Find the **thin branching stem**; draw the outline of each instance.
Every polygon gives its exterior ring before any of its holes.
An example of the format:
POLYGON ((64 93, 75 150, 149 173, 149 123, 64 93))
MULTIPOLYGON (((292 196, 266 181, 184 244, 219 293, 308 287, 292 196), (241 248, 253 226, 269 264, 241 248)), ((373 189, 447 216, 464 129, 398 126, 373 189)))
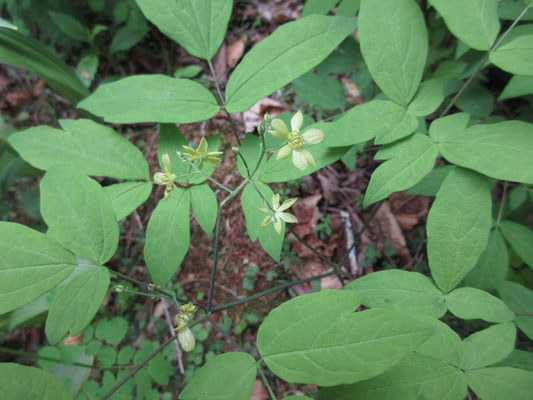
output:
POLYGON ((464 92, 473 80, 477 74, 481 71, 489 59, 490 55, 499 48, 502 43, 522 18, 525 14, 530 6, 528 4, 524 9, 498 41, 483 59, 475 70, 469 78, 463 85, 439 117, 441 118, 447 115, 455 103, 458 99, 464 92))
POLYGON ((264 385, 269 393, 270 397, 271 395, 272 400, 277 400, 277 398, 274 393, 272 388, 265 374, 264 375, 263 369, 261 365, 261 359, 260 362, 256 364, 257 368, 258 371, 260 375, 264 385))
MULTIPOLYGON (((178 335, 173 335, 156 349, 144 360, 136 366, 132 370, 101 398, 101 400, 106 400, 122 386, 150 361, 168 345, 178 338, 178 335)), ((188 325, 192 327, 206 319, 207 318, 203 316, 188 325)))
POLYGON ((230 193, 232 192, 232 190, 226 187, 201 170, 192 162, 184 155, 182 153, 178 152, 178 156, 185 162, 189 164, 190 167, 194 169, 197 173, 199 173, 205 178, 212 182, 220 188, 230 193))

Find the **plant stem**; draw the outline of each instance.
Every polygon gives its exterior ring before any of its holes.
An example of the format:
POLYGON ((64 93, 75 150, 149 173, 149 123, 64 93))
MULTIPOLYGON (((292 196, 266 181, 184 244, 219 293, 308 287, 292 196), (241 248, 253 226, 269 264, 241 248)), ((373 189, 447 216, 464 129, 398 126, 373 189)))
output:
POLYGON ((264 385, 267 389, 270 395, 273 400, 277 400, 277 398, 274 393, 266 376, 263 371, 263 369, 261 365, 261 360, 257 365, 256 363, 257 369, 260 375, 264 385))
POLYGON ((441 114, 439 118, 446 116, 453 106, 457 100, 464 92, 469 85, 477 74, 482 70, 489 58, 492 53, 497 50, 505 38, 509 35, 512 30, 518 23, 526 13, 529 7, 529 4, 515 20, 512 24, 493 47, 487 54, 483 59, 476 69, 469 78, 463 85, 459 91, 441 114))
POLYGON ((502 193, 501 201, 499 209, 498 214, 497 220, 495 226, 496 230, 499 227, 503 213, 503 209, 505 204, 506 199, 506 195, 508 184, 508 183, 509 182, 505 181, 503 186, 502 193))
MULTIPOLYGON (((132 377, 150 361, 169 344, 178 338, 178 335, 173 335, 166 341, 162 344, 155 350, 144 360, 139 364, 122 379, 109 391, 100 399, 102 400, 106 400, 132 377)), ((203 316, 188 325, 191 327, 201 322, 207 318, 203 316)))
POLYGON ((216 76, 215 71, 211 62, 211 60, 207 60, 207 62, 214 80, 217 91, 222 105, 225 106, 226 104, 224 97, 219 86, 218 80, 216 76))
POLYGON ((201 174, 204 177, 212 182, 220 188, 230 193, 232 192, 232 190, 226 187, 202 171, 192 162, 185 156, 181 153, 178 152, 178 156, 184 161, 188 163, 190 167, 192 167, 196 172, 201 174))
POLYGON ((3 353, 15 355, 21 357, 32 359, 44 360, 52 362, 55 362, 59 364, 70 365, 78 367, 93 369, 103 370, 116 369, 121 368, 118 366, 114 366, 106 368, 98 367, 92 365, 81 363, 76 362, 67 364, 62 360, 40 355, 35 353, 30 353, 19 350, 9 348, 0 346, 0 352, 3 353))
POLYGON ((517 316, 526 316, 533 317, 533 313, 531 312, 518 312, 514 314, 517 316))
POLYGON ((208 321, 210 322, 212 326, 230 342, 238 351, 242 352, 246 352, 246 350, 241 346, 221 327, 207 314, 206 316, 208 321))
POLYGON ((334 270, 323 274, 299 280, 286 282, 277 286, 255 294, 244 299, 229 303, 216 307, 212 308, 211 313, 221 312, 220 311, 238 306, 258 299, 272 293, 294 286, 300 284, 306 283, 315 280, 321 279, 335 274, 334 270))

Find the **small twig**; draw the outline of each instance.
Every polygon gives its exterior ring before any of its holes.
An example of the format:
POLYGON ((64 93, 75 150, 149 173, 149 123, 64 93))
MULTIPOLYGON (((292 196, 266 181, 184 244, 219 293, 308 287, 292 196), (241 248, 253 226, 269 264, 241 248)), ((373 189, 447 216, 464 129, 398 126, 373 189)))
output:
POLYGON ((533 315, 533 313, 529 312, 518 312, 514 314, 517 316, 525 316, 532 317, 533 315))
POLYGON ((264 374, 262 366, 260 365, 262 360, 255 365, 257 365, 257 369, 260 375, 264 385, 269 393, 269 394, 273 400, 277 400, 277 398, 275 395, 265 374, 264 374))
POLYGON ((247 351, 241 346, 221 327, 208 315, 206 315, 207 319, 215 329, 227 339, 232 345, 234 347, 239 351, 243 352, 247 351))
POLYGON ((339 214, 345 225, 345 231, 346 237, 347 247, 352 249, 349 254, 350 268, 352 275, 357 276, 359 273, 359 268, 357 263, 356 248, 354 245, 354 240, 353 229, 350 216, 348 212, 341 210, 339 214))
MULTIPOLYGON (((165 315, 165 317, 171 336, 174 335, 174 328, 171 316, 170 316, 168 303, 167 303, 165 298, 161 298, 165 315)), ((176 355, 177 357, 179 370, 182 375, 184 374, 184 368, 182 358, 182 353, 179 345, 177 341, 175 341, 176 355)))
POLYGON ((501 201, 498 214, 497 220, 495 225, 496 229, 499 227, 501 220, 503 212, 504 204, 505 206, 506 195, 508 184, 508 183, 509 182, 505 181, 503 186, 502 193, 501 201))
POLYGON ((530 6, 528 4, 525 8, 508 29, 501 37, 498 41, 483 59, 476 69, 469 78, 463 85, 439 117, 440 118, 446 116, 453 106, 457 100, 464 92, 476 75, 480 72, 487 62, 491 54, 496 51, 504 40, 510 33, 514 27, 515 27, 525 14, 530 6))

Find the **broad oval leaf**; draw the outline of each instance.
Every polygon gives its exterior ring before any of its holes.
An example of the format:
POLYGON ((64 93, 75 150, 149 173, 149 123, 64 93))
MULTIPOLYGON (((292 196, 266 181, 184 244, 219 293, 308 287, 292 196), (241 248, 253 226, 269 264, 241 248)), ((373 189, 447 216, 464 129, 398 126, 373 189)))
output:
POLYGON ((458 334, 445 323, 431 316, 420 314, 409 314, 415 319, 433 326, 435 330, 432 336, 416 348, 416 353, 454 366, 460 368, 463 354, 463 343, 458 334))
POLYGON ((427 229, 427 245, 429 266, 434 280, 439 288, 446 293, 453 289, 475 265, 480 255, 486 246, 492 221, 491 211, 492 205, 490 187, 487 178, 472 171, 456 167, 445 179, 428 214, 427 229))
POLYGON ((353 291, 326 290, 321 292, 296 297, 273 310, 260 326, 258 334, 258 350, 270 369, 281 378, 289 382, 306 383, 327 386, 352 383, 374 377, 394 365, 430 336, 434 332, 432 327, 414 320, 403 314, 388 310, 375 309, 354 313, 360 302, 360 295, 353 291))
POLYGON ((297 96, 302 100, 318 108, 326 110, 333 110, 341 108, 346 102, 344 88, 337 78, 325 73, 315 73, 311 71, 293 81, 291 85, 297 96))
POLYGON ((462 287, 454 290, 445 296, 445 302, 450 312, 459 318, 464 319, 482 319, 489 322, 500 323, 514 320, 515 316, 513 312, 499 299, 484 291, 474 288, 462 287))
POLYGON ((331 388, 325 388, 320 393, 317 400, 378 400, 389 399, 402 400, 425 399, 454 400, 463 400, 467 393, 467 385, 464 373, 454 366, 415 353, 407 356, 397 364, 378 376, 368 380, 350 385, 343 385, 331 388))
MULTIPOLYGON (((393 192, 409 189, 420 181, 433 169, 438 152, 437 146, 427 135, 417 133, 405 139, 401 145, 401 148, 393 158, 380 165, 372 174, 364 199, 364 208, 378 201, 386 198, 393 192)), ((395 143, 390 146, 394 147, 395 143)))
POLYGON ((56 286, 66 278, 75 268, 77 263, 73 254, 45 235, 20 224, 8 222, 0 222, 0 268, 0 314, 14 310, 36 299, 56 286))
POLYGON ((515 324, 511 322, 498 324, 477 332, 471 335, 463 341, 463 359, 460 367, 465 370, 477 369, 494 364, 506 358, 511 352, 515 346, 516 332, 515 324))
POLYGON ((442 16, 449 30, 458 38, 467 44, 471 48, 482 51, 488 51, 492 46, 498 34, 500 28, 497 9, 498 5, 498 0, 429 0, 429 2, 442 16))
POLYGON ((334 123, 334 128, 331 135, 326 136, 323 142, 329 146, 337 147, 340 146, 348 146, 368 141, 375 138, 376 144, 384 144, 393 142, 402 138, 414 132, 419 123, 412 113, 408 113, 406 108, 387 100, 375 100, 355 107, 344 114, 339 120, 334 123))
POLYGON ((444 100, 444 86, 446 81, 443 79, 432 79, 422 83, 419 88, 417 93, 413 99, 409 104, 408 109, 410 113, 418 117, 426 116, 436 111, 444 100))
POLYGON ((220 399, 245 400, 249 400, 253 390, 257 372, 256 367, 256 362, 249 354, 241 352, 223 353, 208 361, 205 365, 198 369, 179 396, 179 400, 216 400, 220 399))
POLYGON ((451 163, 475 170, 481 173, 496 179, 533 184, 533 169, 530 162, 533 158, 533 124, 520 121, 506 121, 498 123, 473 126, 464 130, 458 130, 442 139, 439 144, 439 150, 443 157, 451 163))
POLYGON ((533 352, 515 349, 507 357, 495 366, 512 367, 527 370, 533 372, 533 352))
MULTIPOLYGON (((241 204, 245 218, 247 231, 250 238, 254 243, 257 239, 261 228, 261 223, 266 214, 258 209, 263 205, 263 201, 252 184, 249 184, 244 187, 241 197, 241 204)), ((273 193, 269 186, 261 182, 255 182, 258 189, 262 194, 265 199, 272 199, 273 193)))
POLYGON ((190 191, 180 188, 173 190, 170 196, 167 200, 161 199, 153 213, 148 224, 146 234, 146 240, 144 250, 145 261, 153 281, 157 285, 163 286, 168 283, 177 271, 183 259, 188 252, 190 241, 190 191))
POLYGON ((41 181, 41 211, 43 218, 48 225, 53 237, 61 244, 81 257, 87 258, 99 264, 105 264, 114 254, 118 245, 119 230, 117 221, 109 198, 99 184, 94 180, 73 170, 54 165, 47 172, 41 181))
POLYGON ((313 15, 283 25, 258 44, 248 53, 244 57, 229 78, 226 90, 227 111, 231 113, 237 113, 247 110, 257 102, 305 73, 325 59, 356 27, 356 22, 349 18, 313 15))
POLYGON ((490 61, 498 67, 507 72, 518 75, 522 75, 533 76, 533 24, 528 24, 515 27, 498 48, 490 54, 490 61))
POLYGON ((529 228, 521 224, 511 221, 503 221, 500 225, 500 229, 503 236, 517 254, 529 267, 533 269, 533 231, 529 228))
POLYGON ((78 334, 91 322, 105 298, 109 286, 110 278, 108 269, 104 267, 93 268, 69 281, 58 293, 51 304, 45 327, 46 336, 52 345, 56 344, 68 334, 73 337, 78 334))
POLYGON ((207 184, 193 185, 191 191, 191 200, 193 215, 208 237, 211 237, 214 229, 218 213, 218 203, 214 192, 207 184))
POLYGON ((530 400, 533 392, 533 372, 515 368, 505 367, 491 367, 468 371, 467 370, 466 375, 468 384, 474 392, 484 400, 499 400, 503 399, 522 400, 530 400))
MULTIPOLYGON (((501 298, 514 313, 530 313, 533 308, 533 291, 515 282, 504 281, 498 288, 498 293, 501 298)), ((531 316, 517 315, 515 322, 519 329, 528 337, 533 341, 533 319, 531 316)))
POLYGON ((358 20, 359 36, 362 53, 372 77, 387 97, 400 104, 406 106, 413 98, 417 92, 425 67, 428 50, 428 36, 423 15, 417 3, 411 0, 362 0, 358 20))
POLYGON ((507 275, 509 267, 509 256, 506 244, 499 230, 492 230, 486 247, 480 256, 475 267, 465 277, 464 282, 466 286, 474 287, 482 290, 491 291, 498 287, 507 275))
POLYGON ((178 79, 160 75, 139 75, 125 78, 115 82, 102 85, 90 96, 78 104, 78 108, 86 110, 97 116, 103 117, 106 122, 113 123, 133 123, 152 122, 175 123, 184 124, 207 120, 217 114, 219 110, 215 97, 204 87, 198 83, 187 79, 178 79))
POLYGON ((371 273, 353 281, 344 288, 347 290, 353 290, 363 296, 362 300, 362 304, 368 307, 375 308, 383 308, 402 311, 409 313, 418 313, 432 316, 436 318, 442 317, 446 311, 446 307, 444 303, 443 293, 435 286, 431 279, 419 273, 400 270, 388 270, 371 273))
POLYGON ((102 176, 121 179, 150 179, 148 164, 139 149, 111 128, 96 123, 86 119, 77 120, 60 120, 63 131, 46 126, 36 127, 11 135, 9 139, 10 143, 24 159, 37 168, 46 170, 55 164, 92 176, 102 176))
POLYGON ((72 400, 73 398, 68 387, 61 381, 53 375, 38 368, 11 363, 0 363, 0 386, 4 394, 8 394, 10 400, 41 399, 68 400, 72 400))
POLYGON ((193 56, 207 60, 213 58, 224 39, 233 7, 233 0, 137 0, 138 5, 148 20, 155 24, 163 33, 174 40, 186 49, 193 56))
POLYGON ((112 207, 116 216, 117 221, 120 221, 129 215, 148 199, 152 191, 152 182, 124 182, 104 187, 105 192, 111 200, 112 207))
POLYGON ((509 99, 528 95, 533 94, 533 76, 514 75, 511 79, 507 84, 502 92, 498 98, 498 101, 501 101, 509 99))

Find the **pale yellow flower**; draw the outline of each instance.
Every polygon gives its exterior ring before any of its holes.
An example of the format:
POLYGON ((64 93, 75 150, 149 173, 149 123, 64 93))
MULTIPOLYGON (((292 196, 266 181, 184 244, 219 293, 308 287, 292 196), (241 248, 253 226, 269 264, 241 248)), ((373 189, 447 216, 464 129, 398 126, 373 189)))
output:
POLYGON ((213 152, 208 152, 208 144, 205 138, 202 138, 200 143, 197 149, 194 149, 188 146, 183 145, 185 152, 184 156, 192 162, 199 160, 198 168, 202 169, 204 161, 213 166, 216 166, 222 160, 218 157, 224 153, 219 151, 213 152))
POLYGON ((279 151, 276 159, 285 159, 292 153, 292 160, 294 165, 301 170, 305 170, 310 163, 315 168, 316 163, 312 154, 304 148, 307 145, 313 145, 322 142, 324 135, 321 130, 315 128, 299 133, 303 123, 303 114, 299 110, 291 119, 291 132, 281 119, 277 118, 272 121, 272 130, 268 130, 269 133, 278 138, 283 140, 287 140, 288 144, 284 145, 279 151))
POLYGON ((171 172, 171 164, 170 159, 168 154, 164 154, 162 157, 162 161, 166 172, 158 172, 154 174, 154 182, 159 185, 163 185, 166 186, 165 191, 164 198, 167 200, 174 187, 174 182, 177 176, 171 172))
POLYGON ((280 198, 279 194, 274 194, 272 200, 272 214, 270 211, 265 205, 259 207, 259 210, 265 212, 270 213, 263 220, 261 226, 263 228, 267 226, 273 221, 275 231, 279 234, 281 234, 282 225, 282 221, 285 221, 287 223, 296 223, 298 222, 297 218, 293 215, 284 211, 288 209, 297 201, 297 198, 292 198, 285 201, 280 206, 280 198))

